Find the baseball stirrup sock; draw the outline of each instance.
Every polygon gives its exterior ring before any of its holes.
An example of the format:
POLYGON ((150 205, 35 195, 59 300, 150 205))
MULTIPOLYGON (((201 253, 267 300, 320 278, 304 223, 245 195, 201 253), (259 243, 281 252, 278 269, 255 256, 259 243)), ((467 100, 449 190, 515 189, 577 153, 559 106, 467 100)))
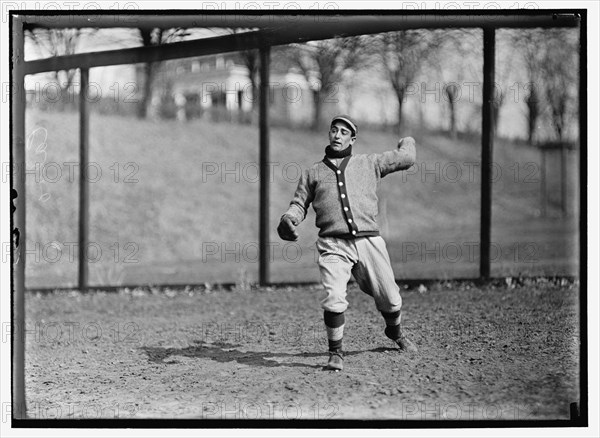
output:
POLYGON ((329 347, 329 351, 341 351, 342 349, 343 333, 345 321, 344 312, 339 313, 324 311, 324 320, 326 328, 328 340, 329 347))
POLYGON ((384 318, 386 323, 386 327, 385 334, 391 339, 395 340, 399 338, 401 334, 401 325, 400 327, 401 319, 401 311, 394 312, 381 312, 384 318))

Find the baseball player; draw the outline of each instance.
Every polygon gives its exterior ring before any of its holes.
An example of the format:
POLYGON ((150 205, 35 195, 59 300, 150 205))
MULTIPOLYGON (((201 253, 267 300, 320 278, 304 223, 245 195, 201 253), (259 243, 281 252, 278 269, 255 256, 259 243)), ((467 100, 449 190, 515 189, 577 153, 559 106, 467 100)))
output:
POLYGON ((394 341, 402 351, 416 352, 417 348, 401 331, 401 311, 402 301, 392 268, 384 240, 380 235, 377 222, 378 206, 377 190, 381 178, 390 173, 410 168, 416 159, 414 138, 408 137, 399 140, 397 149, 378 154, 352 154, 352 148, 357 136, 357 124, 348 115, 340 115, 333 118, 329 132, 329 144, 325 150, 325 158, 303 172, 288 210, 282 216, 277 230, 280 237, 285 240, 294 241, 299 237, 295 229, 305 218, 311 202, 316 214, 316 225, 319 229, 316 245, 319 254, 318 263, 324 294, 321 305, 324 311, 324 321, 328 339, 329 359, 326 369, 338 371, 343 370, 343 352, 342 347, 345 319, 344 313, 347 309, 346 290, 349 279, 353 275, 361 290, 374 298, 375 304, 385 320, 385 335, 394 341))

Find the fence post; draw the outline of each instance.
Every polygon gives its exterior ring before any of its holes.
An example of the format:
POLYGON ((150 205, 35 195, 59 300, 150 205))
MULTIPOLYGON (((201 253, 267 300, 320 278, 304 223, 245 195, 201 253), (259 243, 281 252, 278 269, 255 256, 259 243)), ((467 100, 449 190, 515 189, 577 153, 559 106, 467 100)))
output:
POLYGON ((85 68, 80 68, 80 80, 79 111, 80 115, 79 126, 80 159, 79 188, 79 236, 78 259, 78 287, 81 292, 87 290, 88 284, 88 276, 89 270, 86 251, 88 247, 89 239, 89 176, 87 172, 89 160, 89 105, 87 99, 89 80, 89 69, 85 68))
POLYGON ((268 103, 269 89, 270 49, 269 45, 260 48, 260 94, 259 107, 260 165, 260 194, 259 241, 259 247, 260 261, 259 268, 259 285, 264 286, 270 282, 269 255, 269 206, 270 208, 269 195, 270 178, 269 171, 269 101, 268 103))
MULTIPOLYGON (((579 109, 578 116, 579 122, 578 136, 579 166, 577 170, 577 174, 581 183, 586 184, 588 173, 587 167, 588 163, 588 144, 587 125, 588 91, 587 68, 580 67, 579 72, 579 82, 578 87, 579 109)), ((580 214, 587 211, 587 197, 581 193, 581 186, 577 186, 578 198, 578 219, 580 243, 579 248, 579 278, 584 279, 588 278, 588 264, 583 262, 587 256, 588 219, 585 214, 580 214)), ((588 345, 588 330, 582 330, 580 344, 579 356, 581 383, 579 414, 580 418, 588 418, 589 412, 589 379, 587 371, 588 349, 584 346, 588 345)), ((579 48, 579 66, 587 66, 587 14, 583 14, 580 19, 579 48)), ((579 296, 579 309, 586 309, 587 302, 588 287, 582 287, 579 296)), ((588 312, 580 312, 580 327, 588 327, 588 312)), ((594 314, 589 315, 594 318, 594 314)))
POLYGON ((480 230, 480 278, 489 278, 491 269, 490 257, 491 241, 492 186, 492 165, 494 132, 495 130, 493 117, 494 105, 494 85, 495 73, 494 69, 495 55, 495 28, 483 28, 484 55, 483 66, 483 91, 482 114, 482 161, 480 230))
POLYGON ((11 327, 13 352, 12 361, 12 416, 16 419, 24 419, 27 415, 24 372, 25 362, 25 278, 26 248, 26 220, 25 123, 24 49, 24 38, 23 21, 21 17, 13 15, 11 21, 12 43, 11 54, 13 81, 10 85, 12 89, 10 95, 12 120, 11 153, 13 162, 12 171, 12 179, 13 187, 17 194, 15 201, 15 209, 12 215, 11 234, 12 247, 11 256, 11 263, 13 267, 13 289, 12 293, 13 307, 13 316, 11 327), (17 235, 19 246, 15 247, 17 235))

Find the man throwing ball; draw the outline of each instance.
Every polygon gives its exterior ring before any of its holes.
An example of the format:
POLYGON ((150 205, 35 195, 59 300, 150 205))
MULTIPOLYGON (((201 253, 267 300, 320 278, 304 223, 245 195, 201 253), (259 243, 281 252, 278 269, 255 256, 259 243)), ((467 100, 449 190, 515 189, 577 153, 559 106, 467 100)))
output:
POLYGON ((285 240, 294 241, 298 238, 296 228, 305 218, 311 202, 316 214, 316 225, 320 230, 316 244, 319 255, 318 264, 325 295, 321 301, 329 348, 329 358, 327 369, 338 371, 343 370, 343 354, 342 345, 346 310, 348 306, 346 298, 348 282, 352 274, 361 290, 373 297, 377 308, 383 316, 386 326, 384 333, 404 351, 416 352, 418 348, 401 332, 401 311, 402 301, 392 268, 384 240, 380 235, 377 222, 378 206, 377 190, 381 178, 393 172, 410 168, 414 163, 416 158, 414 138, 408 137, 399 140, 397 149, 378 154, 352 154, 352 148, 357 136, 357 125, 349 116, 340 115, 333 118, 329 132, 329 144, 326 148, 324 159, 303 172, 288 210, 282 216, 277 230, 280 237, 285 240))

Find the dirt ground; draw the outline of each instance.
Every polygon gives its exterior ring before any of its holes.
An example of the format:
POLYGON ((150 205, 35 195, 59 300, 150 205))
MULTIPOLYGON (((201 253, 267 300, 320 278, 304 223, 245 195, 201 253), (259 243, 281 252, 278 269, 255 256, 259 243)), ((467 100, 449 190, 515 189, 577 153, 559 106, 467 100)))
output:
POLYGON ((137 289, 111 293, 58 292, 26 295, 26 395, 29 419, 112 418, 278 419, 511 420, 569 419, 569 403, 579 401, 579 284, 539 280, 478 288, 469 284, 440 284, 403 291, 403 320, 405 329, 421 350, 415 355, 401 353, 383 334, 384 323, 371 298, 350 285, 345 340, 345 371, 339 372, 323 371, 327 348, 319 301, 322 292, 318 287, 232 291, 203 289, 167 290, 137 289))

